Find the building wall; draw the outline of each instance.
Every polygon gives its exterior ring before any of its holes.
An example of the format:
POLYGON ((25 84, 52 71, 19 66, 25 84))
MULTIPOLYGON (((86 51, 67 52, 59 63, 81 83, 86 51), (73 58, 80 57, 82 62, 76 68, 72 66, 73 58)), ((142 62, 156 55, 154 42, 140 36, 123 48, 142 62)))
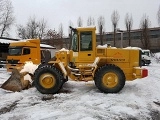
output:
MULTIPOLYGON (((150 28, 149 31, 150 47, 151 51, 156 52, 160 52, 160 27, 156 27, 158 28, 150 28)), ((64 38, 59 40, 57 39, 45 40, 41 40, 42 43, 48 44, 57 48, 58 49, 65 48, 69 48, 70 39, 68 38, 64 38)), ((132 30, 131 33, 131 46, 134 47, 141 47, 143 50, 144 46, 142 45, 141 38, 142 38, 141 34, 142 34, 140 29, 135 29, 137 30, 132 30)), ((105 33, 103 37, 103 44, 107 44, 109 43, 112 47, 113 45, 113 32, 108 32, 110 33, 105 33)), ((128 47, 129 42, 128 39, 128 35, 126 31, 124 31, 123 35, 123 39, 122 44, 123 42, 123 47, 128 47)), ((121 47, 121 33, 117 33, 116 36, 116 47, 121 47)), ((100 37, 97 33, 97 45, 100 45, 100 37)))
MULTIPOLYGON (((156 27, 158 28, 150 28, 148 34, 149 32, 149 36, 148 39, 149 37, 150 50, 154 52, 158 52, 156 51, 160 52, 160 27, 156 27)), ((144 49, 144 47, 142 43, 141 39, 143 39, 142 35, 142 31, 139 29, 135 30, 132 30, 131 33, 131 46, 134 47, 142 47, 140 48, 144 49)), ((113 42, 113 32, 109 32, 111 33, 107 33, 102 37, 104 38, 103 42, 104 44, 109 43, 110 43, 112 47, 114 45, 113 42)), ((123 40, 122 38, 123 47, 127 47, 129 46, 128 35, 128 34, 125 30, 123 33, 123 40)), ((121 33, 117 33, 116 36, 116 46, 114 47, 121 47, 121 33)), ((97 44, 100 44, 99 36, 97 36, 97 44)))

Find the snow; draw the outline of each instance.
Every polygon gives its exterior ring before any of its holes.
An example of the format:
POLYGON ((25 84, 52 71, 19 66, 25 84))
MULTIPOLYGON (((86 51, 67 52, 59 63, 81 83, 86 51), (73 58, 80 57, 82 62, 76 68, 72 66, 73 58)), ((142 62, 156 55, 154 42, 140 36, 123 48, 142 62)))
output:
POLYGON ((13 40, 0 39, 0 43, 4 43, 8 44, 14 42, 18 42, 13 40))
MULTIPOLYGON (((85 28, 92 28, 92 29, 97 27, 93 25, 90 26, 86 26, 85 28)), ((77 27, 77 29, 84 29, 84 27, 77 27)))
POLYGON ((135 50, 139 49, 137 50, 143 50, 141 48, 137 47, 133 47, 129 46, 131 47, 127 47, 123 49, 137 49, 135 50))
MULTIPOLYGON (((34 74, 34 72, 38 67, 38 65, 34 64, 32 63, 34 62, 28 61, 26 62, 25 63, 25 64, 23 68, 20 72, 20 73, 24 72, 28 72, 32 74, 34 74)), ((30 75, 28 74, 24 76, 24 80, 29 80, 32 84, 32 80, 30 75)))
MULTIPOLYGON (((13 40, 1 39, 0 38, 0 43, 4 43, 9 44, 13 42, 17 42, 21 41, 22 42, 26 42, 28 40, 21 40, 17 41, 13 40)), ((55 49, 57 49, 55 47, 45 44, 40 44, 41 49, 42 48, 55 49)))
POLYGON ((107 48, 109 46, 106 44, 104 45, 98 45, 97 48, 107 48))
POLYGON ((111 47, 110 45, 106 44, 102 45, 98 45, 97 48, 101 48, 104 49, 108 47, 108 48, 117 49, 116 47, 111 47))
POLYGON ((55 47, 45 44, 40 44, 40 47, 48 48, 53 49, 57 49, 55 47))
MULTIPOLYGON (((69 81, 65 83, 63 87, 58 94, 50 95, 46 94, 42 94, 37 91, 35 87, 30 88, 30 89, 19 92, 12 92, 4 90, 0 88, 0 119, 3 120, 121 120, 119 119, 125 120, 129 119, 142 120, 160 120, 160 105, 156 104, 160 102, 160 62, 158 62, 152 58, 152 63, 148 66, 143 66, 149 70, 149 76, 142 79, 138 79, 134 81, 128 81, 124 87, 119 93, 115 94, 106 94, 102 93, 95 87, 94 82, 81 82, 69 81)), ((7 80, 11 73, 6 72, 6 68, 0 68, 0 84, 7 80)))
POLYGON ((64 48, 63 48, 58 51, 70 51, 68 49, 64 48))
POLYGON ((69 54, 69 50, 65 48, 63 48, 58 51, 64 51, 68 53, 66 54, 69 54))

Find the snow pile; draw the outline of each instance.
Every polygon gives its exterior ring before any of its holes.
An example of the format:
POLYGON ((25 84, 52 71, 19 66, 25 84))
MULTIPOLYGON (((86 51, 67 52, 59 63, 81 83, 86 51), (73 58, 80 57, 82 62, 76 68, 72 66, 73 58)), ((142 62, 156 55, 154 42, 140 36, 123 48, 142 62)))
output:
POLYGON ((137 47, 133 47, 129 46, 131 47, 127 47, 123 49, 137 49, 135 50, 139 49, 137 50, 143 50, 141 48, 137 47))
POLYGON ((97 48, 107 48, 118 49, 115 47, 111 47, 110 45, 106 44, 102 45, 98 45, 97 48))
POLYGON ((106 44, 104 45, 98 45, 97 48, 107 48, 109 46, 106 44))
POLYGON ((160 53, 156 53, 155 56, 155 57, 160 59, 160 53))
POLYGON ((40 44, 40 47, 44 48, 43 47, 45 48, 56 49, 56 48, 50 45, 44 44, 40 44))
POLYGON ((70 51, 67 49, 63 48, 58 51, 70 51))
POLYGON ((159 63, 160 63, 160 52, 158 53, 151 53, 152 61, 152 62, 159 63))
MULTIPOLYGON (((23 68, 20 72, 20 73, 24 72, 28 72, 32 74, 34 74, 35 71, 38 67, 38 65, 32 63, 34 62, 29 61, 27 62, 26 62, 23 68)), ((32 81, 31 76, 27 74, 27 75, 24 76, 24 80, 29 80, 32 84, 32 81)))
MULTIPOLYGON (((96 26, 92 25, 88 26, 85 27, 86 28, 93 28, 91 29, 95 28, 96 30, 96 26)), ((79 29, 84 29, 84 27, 79 27, 76 28, 79 29)))
POLYGON ((17 42, 18 41, 4 39, 0 39, 0 43, 4 43, 8 44, 13 42, 17 42))
POLYGON ((58 51, 66 51, 67 53, 68 54, 69 54, 69 50, 64 48, 63 48, 58 51))

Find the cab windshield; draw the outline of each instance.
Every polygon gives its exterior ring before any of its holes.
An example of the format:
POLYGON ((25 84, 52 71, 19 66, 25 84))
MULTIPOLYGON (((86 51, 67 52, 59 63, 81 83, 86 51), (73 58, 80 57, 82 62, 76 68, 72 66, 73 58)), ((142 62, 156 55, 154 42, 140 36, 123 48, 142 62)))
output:
POLYGON ((17 47, 19 48, 9 48, 9 55, 21 55, 22 53, 22 47, 17 47))
POLYGON ((72 36, 72 43, 71 50, 73 50, 75 52, 79 51, 78 50, 78 37, 77 32, 74 32, 72 36))
POLYGON ((142 55, 145 55, 150 56, 150 55, 149 51, 144 51, 143 50, 142 55))

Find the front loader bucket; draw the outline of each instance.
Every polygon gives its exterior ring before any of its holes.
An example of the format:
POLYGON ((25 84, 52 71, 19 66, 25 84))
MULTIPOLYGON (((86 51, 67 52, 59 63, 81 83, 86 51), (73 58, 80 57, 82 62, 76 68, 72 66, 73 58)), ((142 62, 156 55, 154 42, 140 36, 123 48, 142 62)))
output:
POLYGON ((31 83, 27 80, 24 80, 24 77, 27 73, 28 75, 28 72, 20 73, 17 69, 13 69, 12 72, 11 76, 8 78, 8 80, 3 83, 1 87, 3 89, 15 92, 18 91, 20 91, 24 89, 29 88, 30 84, 31 83))

